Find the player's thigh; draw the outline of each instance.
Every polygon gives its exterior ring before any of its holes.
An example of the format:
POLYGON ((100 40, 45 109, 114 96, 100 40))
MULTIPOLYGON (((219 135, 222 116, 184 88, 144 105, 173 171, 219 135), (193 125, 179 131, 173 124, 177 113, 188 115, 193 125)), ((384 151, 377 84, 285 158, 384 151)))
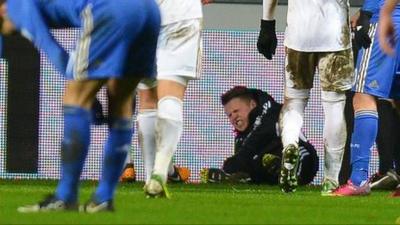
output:
POLYGON ((139 105, 140 109, 150 109, 157 108, 156 104, 157 104, 158 100, 164 98, 162 97, 171 96, 176 97, 183 100, 187 85, 190 80, 190 78, 182 76, 169 76, 165 77, 162 77, 159 81, 154 78, 148 78, 142 79, 137 88, 139 93, 140 104, 139 105))
POLYGON ((316 53, 303 52, 294 50, 287 47, 286 53, 285 66, 285 85, 292 88, 297 89, 311 89, 313 86, 313 80, 317 63, 317 57, 316 53))
POLYGON ((141 80, 137 87, 137 91, 139 98, 139 111, 150 109, 156 109, 157 107, 157 100, 158 102, 157 93, 157 80, 154 78, 146 78, 141 80))
POLYGON ((106 80, 68 80, 66 86, 65 93, 64 91, 63 104, 66 105, 77 105, 81 107, 89 109, 91 106, 96 95, 96 94, 102 86, 102 85, 106 83, 106 80))
POLYGON ((171 96, 176 97, 183 100, 187 85, 189 81, 188 77, 178 76, 169 76, 165 79, 157 80, 153 78, 147 78, 143 79, 139 84, 137 89, 139 94, 139 110, 153 109, 157 108, 157 104, 158 100, 164 98, 162 97, 171 96))
POLYGON ((201 34, 202 26, 202 19, 191 19, 165 25, 161 29, 158 41, 157 54, 157 79, 169 79, 168 76, 179 76, 186 77, 189 79, 199 79, 201 72, 202 46, 201 34))
POLYGON ((376 99, 375 97, 369 94, 362 93, 356 92, 354 96, 353 97, 353 105, 354 111, 367 110, 372 110, 376 111, 377 110, 377 106, 376 99))
MULTIPOLYGON (((177 80, 161 79, 162 80, 158 80, 158 84, 157 91, 158 99, 161 99, 167 96, 172 96, 177 98, 181 100, 183 100, 187 85, 187 81, 186 83, 178 82, 177 80)), ((176 78, 178 78, 187 79, 184 77, 180 77, 180 76, 176 78)))
POLYGON ((112 79, 108 81, 107 86, 108 89, 107 92, 109 100, 109 114, 113 117, 124 117, 129 118, 132 114, 133 94, 132 94, 140 81, 142 77, 128 77, 121 79, 112 79))
POLYGON ((343 51, 332 52, 320 53, 320 56, 318 66, 321 86, 322 90, 326 91, 343 92, 350 89, 352 87, 354 74, 353 54, 351 49, 341 50, 343 51))

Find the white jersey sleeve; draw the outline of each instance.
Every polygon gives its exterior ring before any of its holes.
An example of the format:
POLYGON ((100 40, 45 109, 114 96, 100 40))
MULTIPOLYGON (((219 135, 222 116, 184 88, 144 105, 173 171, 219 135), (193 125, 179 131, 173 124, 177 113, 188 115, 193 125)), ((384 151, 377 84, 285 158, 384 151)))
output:
POLYGON ((192 19, 202 18, 202 6, 200 0, 157 0, 160 9, 161 15, 161 25, 171 24, 176 22, 185 20, 192 19))
POLYGON ((349 0, 289 0, 288 5, 287 24, 284 43, 286 47, 299 51, 312 52, 340 51, 351 48, 351 37, 349 21, 349 0))

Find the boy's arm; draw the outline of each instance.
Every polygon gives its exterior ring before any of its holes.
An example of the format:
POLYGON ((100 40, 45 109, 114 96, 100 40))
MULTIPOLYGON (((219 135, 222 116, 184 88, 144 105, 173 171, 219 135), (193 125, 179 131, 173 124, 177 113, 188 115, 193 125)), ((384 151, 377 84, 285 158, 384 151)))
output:
POLYGON ((261 21, 260 31, 257 43, 257 48, 259 52, 260 53, 264 55, 267 59, 271 60, 273 54, 274 56, 275 52, 277 45, 277 40, 275 28, 275 21, 274 17, 275 13, 275 9, 277 4, 277 0, 263 0, 263 15, 261 21))
POLYGON ((386 0, 385 4, 382 8, 380 12, 379 29, 379 39, 380 45, 383 51, 386 53, 391 55, 395 53, 393 48, 394 42, 394 27, 392 19, 392 13, 399 2, 398 0, 386 0))
POLYGON ((274 20, 275 18, 275 12, 276 6, 278 1, 276 0, 263 0, 263 20, 274 20))

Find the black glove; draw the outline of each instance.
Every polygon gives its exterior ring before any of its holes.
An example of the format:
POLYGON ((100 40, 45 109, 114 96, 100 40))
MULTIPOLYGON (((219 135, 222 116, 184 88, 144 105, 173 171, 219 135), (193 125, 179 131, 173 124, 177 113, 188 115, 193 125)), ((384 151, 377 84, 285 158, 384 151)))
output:
POLYGON ((267 59, 271 60, 273 54, 274 56, 277 45, 277 39, 275 29, 275 20, 261 20, 261 28, 258 39, 257 44, 257 48, 259 52, 260 53, 264 55, 267 59))
POLYGON ((365 49, 369 48, 371 44, 371 39, 368 34, 369 29, 370 25, 370 20, 372 16, 372 13, 368 11, 360 10, 360 16, 358 22, 358 26, 356 30, 355 29, 355 34, 354 39, 356 47, 359 49, 362 47, 365 49))

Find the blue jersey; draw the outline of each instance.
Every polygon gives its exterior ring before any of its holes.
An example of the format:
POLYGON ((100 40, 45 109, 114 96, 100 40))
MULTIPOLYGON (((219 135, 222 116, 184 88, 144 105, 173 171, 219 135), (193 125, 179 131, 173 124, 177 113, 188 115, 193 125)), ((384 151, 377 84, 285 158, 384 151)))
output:
POLYGON ((160 25, 160 17, 157 4, 152 0, 34 0, 7 0, 7 8, 9 17, 19 31, 39 48, 45 52, 50 60, 61 73, 66 75, 68 79, 99 79, 122 76, 129 73, 152 73, 153 62, 149 62, 154 58, 155 47, 160 25), (80 28, 81 36, 77 44, 77 49, 70 56, 53 37, 50 31, 51 28, 68 28, 70 27, 80 28))

